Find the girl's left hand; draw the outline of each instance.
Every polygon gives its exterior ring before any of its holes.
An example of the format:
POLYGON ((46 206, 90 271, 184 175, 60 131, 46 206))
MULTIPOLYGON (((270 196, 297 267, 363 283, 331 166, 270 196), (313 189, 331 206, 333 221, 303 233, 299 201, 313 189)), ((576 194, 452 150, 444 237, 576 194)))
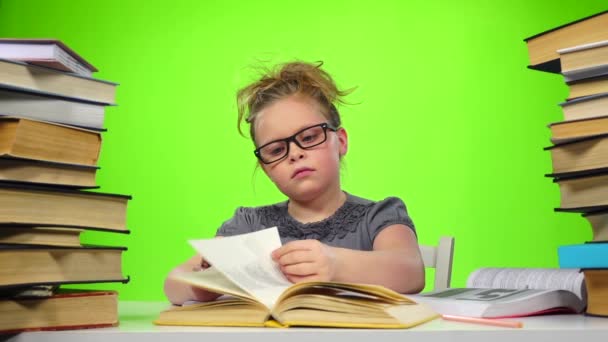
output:
POLYGON ((335 274, 337 267, 336 254, 334 248, 324 244, 316 240, 299 240, 289 242, 272 252, 272 259, 279 264, 281 270, 288 280, 294 283, 306 281, 330 281, 334 279, 335 274))

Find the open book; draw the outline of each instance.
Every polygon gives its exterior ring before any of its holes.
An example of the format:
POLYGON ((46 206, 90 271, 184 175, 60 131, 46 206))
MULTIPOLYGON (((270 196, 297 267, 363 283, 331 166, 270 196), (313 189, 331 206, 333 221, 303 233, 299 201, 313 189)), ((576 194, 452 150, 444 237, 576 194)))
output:
POLYGON ((586 305, 586 294, 583 274, 577 269, 507 268, 482 268, 476 270, 467 278, 467 288, 454 288, 411 296, 410 297, 418 302, 427 304, 440 313, 446 315, 493 318, 529 316, 542 314, 564 312, 579 313, 583 311, 586 305))
POLYGON ((302 326, 380 328, 408 328, 436 318, 438 314, 425 305, 421 305, 400 294, 381 286, 374 285, 330 282, 311 282, 292 284, 286 279, 270 256, 272 251, 281 246, 278 230, 274 227, 252 233, 218 239, 189 241, 213 267, 203 271, 178 274, 176 278, 186 283, 225 295, 214 301, 174 307, 162 312, 155 323, 161 325, 255 326, 302 326))

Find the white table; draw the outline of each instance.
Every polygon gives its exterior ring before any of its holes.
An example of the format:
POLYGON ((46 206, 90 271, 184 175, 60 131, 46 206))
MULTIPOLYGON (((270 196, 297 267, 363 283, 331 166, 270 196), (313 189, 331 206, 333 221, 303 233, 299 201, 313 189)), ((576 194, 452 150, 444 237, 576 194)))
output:
POLYGON ((181 342, 202 342, 211 341, 216 342, 239 341, 254 342, 345 341, 349 342, 362 341, 382 342, 399 341, 450 342, 454 341, 471 342, 481 341, 502 342, 524 342, 528 341, 575 342, 608 341, 608 318, 588 317, 581 315, 560 315, 532 317, 516 319, 524 323, 524 328, 505 328, 475 324, 446 321, 438 319, 410 329, 400 330, 303 328, 276 329, 270 328, 227 328, 156 326, 151 322, 169 304, 161 302, 121 302, 119 307, 120 313, 120 326, 111 328, 47 332, 31 332, 10 336, 0 337, 1 341, 20 342, 71 342, 76 341, 133 342, 158 342, 162 341, 181 342))

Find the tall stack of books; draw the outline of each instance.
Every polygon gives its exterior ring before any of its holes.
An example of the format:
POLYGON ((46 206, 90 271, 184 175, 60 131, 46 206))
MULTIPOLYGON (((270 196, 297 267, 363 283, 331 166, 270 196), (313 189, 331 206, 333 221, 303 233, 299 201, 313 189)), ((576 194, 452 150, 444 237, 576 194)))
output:
POLYGON ((128 233, 126 225, 126 213, 129 196, 89 191, 95 187, 105 108, 115 102, 116 84, 89 77, 96 69, 58 40, 0 39, 0 313, 0 333, 48 329, 66 329, 111 326, 118 325, 118 296, 116 291, 84 290, 63 289, 61 285, 128 281, 122 274, 122 258, 125 247, 94 246, 81 244, 80 235, 84 230, 90 229, 118 233, 128 233))
POLYGON ((549 124, 552 145, 545 149, 551 153, 553 170, 549 175, 560 188, 560 206, 556 211, 580 213, 589 221, 593 231, 593 239, 582 244, 559 246, 558 251, 560 268, 579 268, 583 271, 587 288, 588 302, 587 314, 608 317, 608 10, 601 13, 561 26, 526 39, 530 60, 529 68, 554 73, 561 73, 569 91, 569 97, 560 104, 565 119, 549 124))

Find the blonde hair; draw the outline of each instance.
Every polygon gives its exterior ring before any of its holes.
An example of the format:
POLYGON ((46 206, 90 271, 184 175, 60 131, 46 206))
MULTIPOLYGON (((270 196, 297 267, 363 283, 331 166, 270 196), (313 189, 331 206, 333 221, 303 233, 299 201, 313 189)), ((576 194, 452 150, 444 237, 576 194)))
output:
POLYGON ((250 125, 250 137, 255 142, 255 127, 254 123, 259 112, 266 107, 276 101, 294 95, 303 95, 308 96, 317 102, 321 107, 323 116, 327 118, 329 124, 335 128, 341 127, 341 119, 335 104, 345 104, 343 97, 351 93, 355 88, 339 90, 331 76, 325 71, 321 69, 323 62, 309 63, 297 61, 277 65, 274 69, 265 69, 261 78, 257 81, 241 89, 237 93, 238 118, 237 127, 240 134, 245 136, 241 128, 243 120, 250 125))

